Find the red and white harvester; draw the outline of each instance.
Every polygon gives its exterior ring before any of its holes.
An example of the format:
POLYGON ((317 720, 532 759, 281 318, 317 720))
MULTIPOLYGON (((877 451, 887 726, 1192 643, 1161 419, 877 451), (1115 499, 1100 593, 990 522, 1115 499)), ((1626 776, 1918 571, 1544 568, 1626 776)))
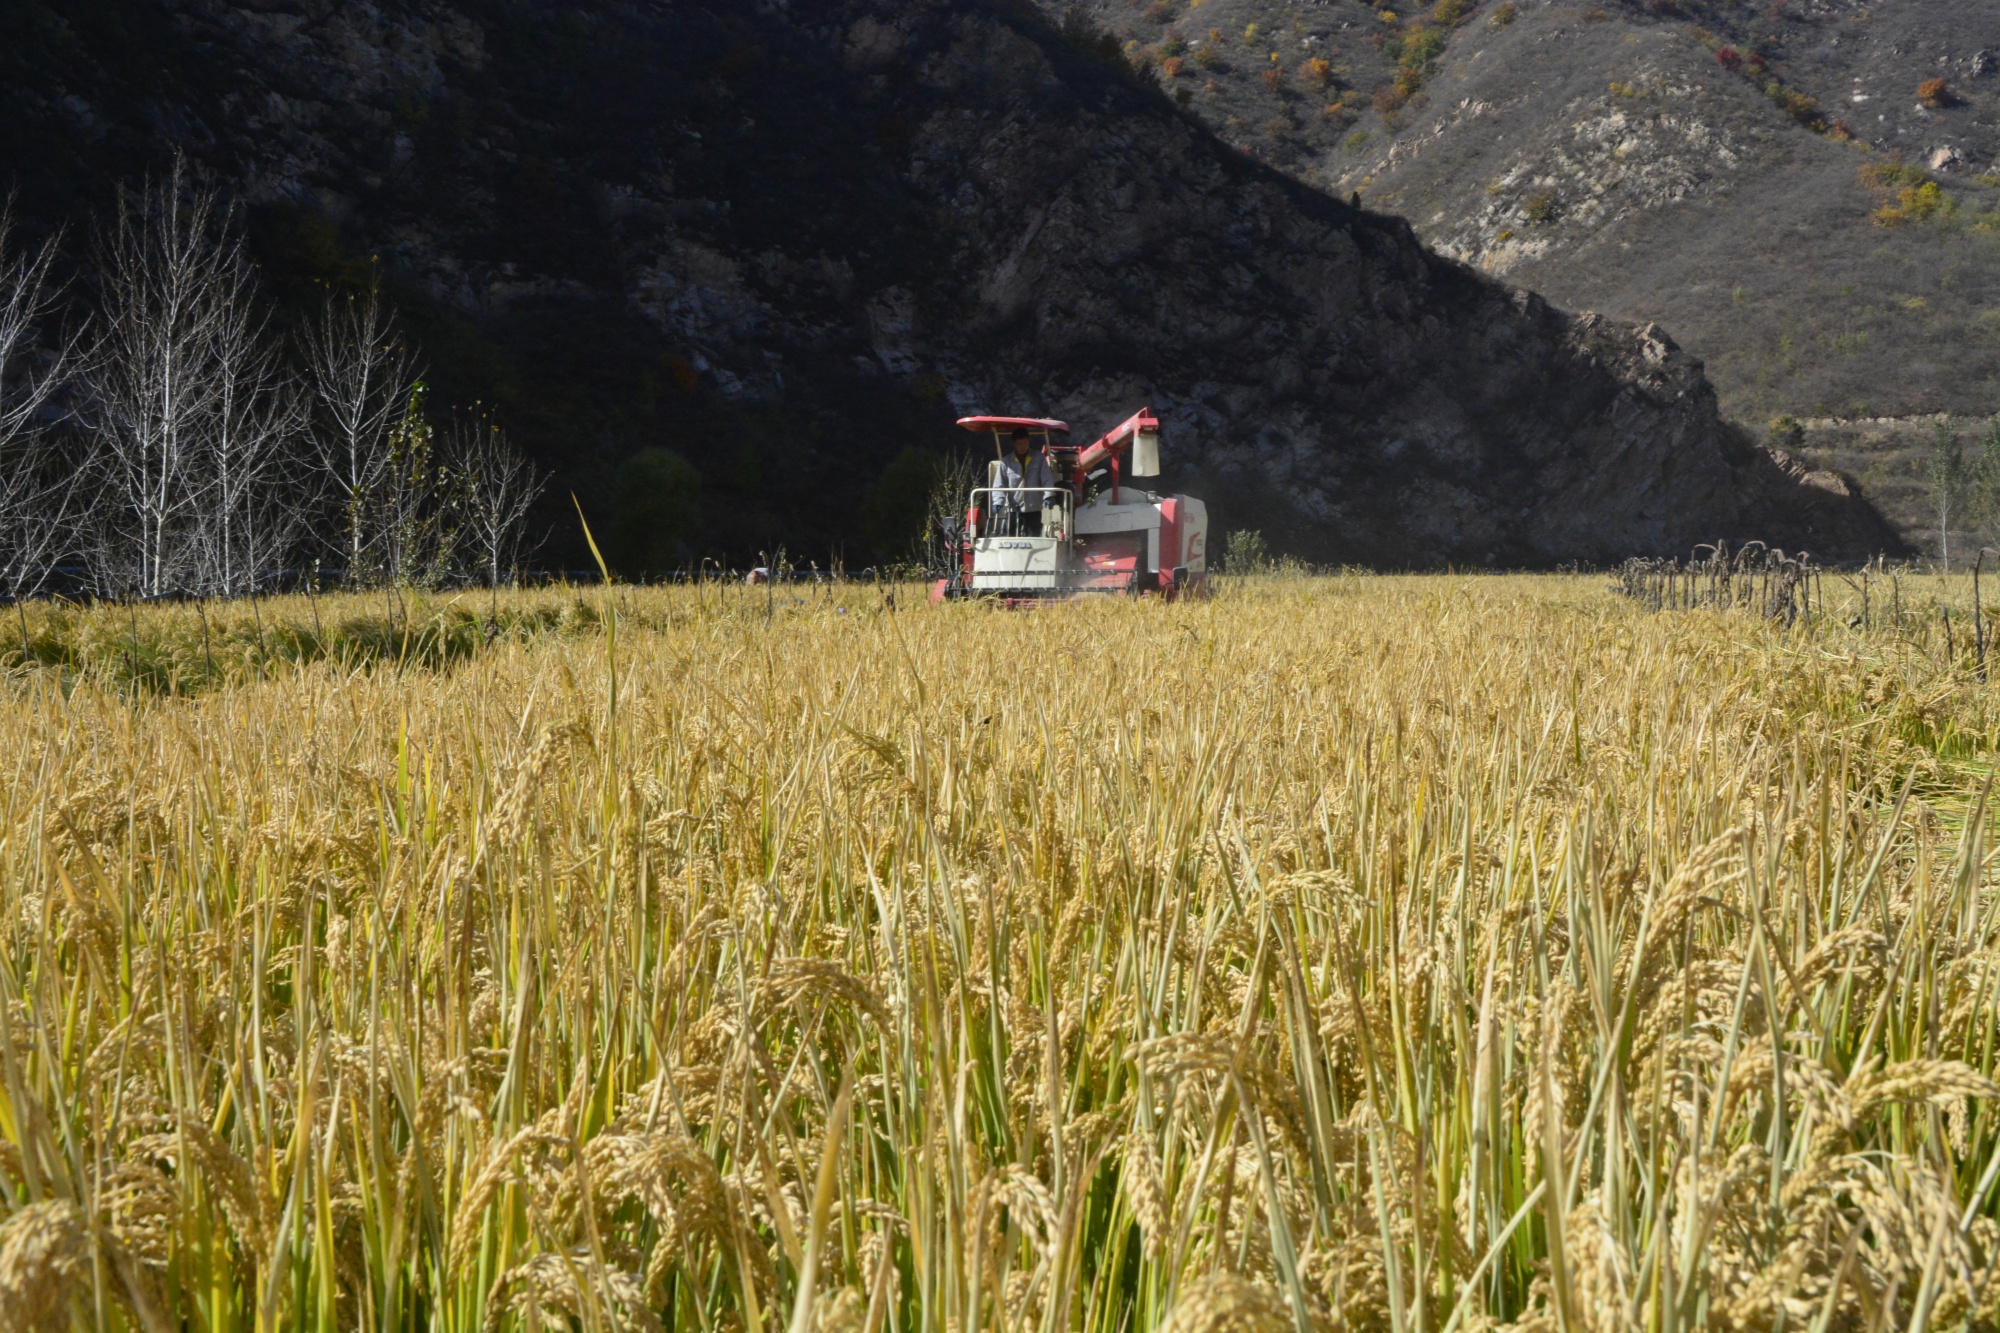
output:
POLYGON ((1091 444, 1080 448, 1067 444, 1068 424, 1053 419, 974 415, 957 421, 964 430, 993 433, 998 456, 988 464, 987 485, 972 490, 959 538, 959 568, 934 588, 934 597, 995 597, 1013 604, 1065 599, 1083 595, 1157 593, 1168 599, 1206 592, 1207 513, 1203 501, 1184 495, 1166 496, 1120 484, 1127 453, 1132 478, 1159 475, 1159 419, 1148 409, 1142 409, 1091 444), (1011 438, 1024 429, 1047 463, 1052 486, 1006 485, 1003 460, 1011 456, 1011 438), (1089 483, 1109 481, 1086 500, 1089 483))

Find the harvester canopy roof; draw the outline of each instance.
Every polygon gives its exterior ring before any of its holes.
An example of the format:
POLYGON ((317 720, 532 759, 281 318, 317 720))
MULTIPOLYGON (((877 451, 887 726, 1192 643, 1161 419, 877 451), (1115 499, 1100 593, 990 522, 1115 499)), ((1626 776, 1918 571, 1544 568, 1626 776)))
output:
POLYGON ((1007 430, 1018 428, 1036 431, 1067 433, 1070 429, 1067 423, 1058 420, 1003 416, 971 416, 957 420, 957 426, 970 431, 1007 430))

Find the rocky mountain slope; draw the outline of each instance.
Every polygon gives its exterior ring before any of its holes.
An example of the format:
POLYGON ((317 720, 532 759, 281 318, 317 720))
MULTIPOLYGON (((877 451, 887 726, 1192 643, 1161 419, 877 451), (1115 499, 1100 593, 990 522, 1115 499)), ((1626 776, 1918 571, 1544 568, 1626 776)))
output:
POLYGON ((872 557, 897 544, 915 458, 954 447, 950 418, 971 409, 1057 413, 1088 429, 1148 400, 1167 418, 1167 484, 1208 495, 1220 526, 1259 526, 1281 547, 1312 558, 1412 565, 1606 560, 1724 535, 1858 556, 1895 540, 1842 480, 1772 455, 1722 418, 1701 369, 1659 329, 1567 314, 1423 248, 1406 223, 1319 193, 1228 148, 1089 34, 997 0, 515 5, 501 0, 177 0, 25 1, 0 35, 0 164, 42 226, 104 207, 107 181, 158 164, 178 146, 245 203, 272 288, 288 303, 364 277, 377 256, 424 342, 442 399, 497 401, 518 434, 599 512, 622 502, 637 450, 670 448, 692 461, 701 493, 684 549, 872 557))
POLYGON ((1286 0, 1053 0, 1102 24, 1191 111, 1236 144, 1304 180, 1410 217, 1424 243, 1566 306, 1665 324, 1706 365, 1728 414, 1761 424, 1776 416, 1989 415, 2000 407, 2000 6, 1944 0, 1780 0, 1755 5, 1728 0, 1334 0, 1305 5, 1286 0))

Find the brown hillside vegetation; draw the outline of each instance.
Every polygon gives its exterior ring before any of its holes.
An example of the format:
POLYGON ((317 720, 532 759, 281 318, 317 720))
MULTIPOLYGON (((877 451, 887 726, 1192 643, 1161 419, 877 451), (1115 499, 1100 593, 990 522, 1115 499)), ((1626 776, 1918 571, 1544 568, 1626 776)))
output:
MULTIPOLYGON (((710 588, 518 594, 495 641, 453 654, 339 652, 390 609, 337 597, 200 616, 194 606, 47 612, 18 626, 48 664, 13 671, 0 718, 10 780, 0 789, 0 1318, 6 1327, 832 1329, 1587 1329, 1991 1327, 2000 1316, 1995 1060, 2000 934, 1986 795, 2000 715, 1966 632, 1969 587, 1915 578, 1817 590, 1812 617, 1783 628, 1735 611, 1646 611, 1588 578, 1239 578, 1206 604, 1087 603, 1021 616, 969 605, 913 610, 915 591, 710 588)), ((396 633, 452 639, 456 607, 411 602, 396 633)))
POLYGON ((1151 65, 1176 33, 1189 48, 1181 75, 1162 82, 1228 140, 1308 181, 1409 217, 1426 244, 1576 308, 1660 323, 1707 366, 1727 414, 1761 424, 1775 416, 1992 415, 2000 406, 2000 8, 1945 1, 1782 0, 1754 5, 1711 0, 1533 0, 1290 4, 1275 0, 1182 0, 1146 11, 1123 0, 1088 0, 1070 6, 1114 30, 1132 58, 1151 65), (1327 61, 1327 82, 1267 88, 1256 71, 1327 61), (1888 168, 1908 176, 1885 193, 1857 175, 1888 168), (1920 207, 1882 213, 1908 189, 1920 207))

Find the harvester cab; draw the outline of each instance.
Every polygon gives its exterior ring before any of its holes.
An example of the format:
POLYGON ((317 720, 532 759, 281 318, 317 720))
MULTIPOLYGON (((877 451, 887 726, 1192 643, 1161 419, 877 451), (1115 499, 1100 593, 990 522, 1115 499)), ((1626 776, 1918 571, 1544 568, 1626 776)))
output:
POLYGON ((1165 496, 1123 484, 1123 472, 1140 479, 1159 475, 1159 419, 1144 408, 1086 447, 1069 445, 1067 423, 1042 418, 975 416, 957 422, 964 430, 992 433, 996 456, 988 465, 985 485, 973 488, 960 534, 958 568, 935 586, 934 597, 995 597, 1013 603, 1059 600, 1092 593, 1157 593, 1168 599, 1206 591, 1207 510, 1200 500, 1182 495, 1165 496), (1012 444, 1025 432, 1028 454, 1018 458, 1012 444))

